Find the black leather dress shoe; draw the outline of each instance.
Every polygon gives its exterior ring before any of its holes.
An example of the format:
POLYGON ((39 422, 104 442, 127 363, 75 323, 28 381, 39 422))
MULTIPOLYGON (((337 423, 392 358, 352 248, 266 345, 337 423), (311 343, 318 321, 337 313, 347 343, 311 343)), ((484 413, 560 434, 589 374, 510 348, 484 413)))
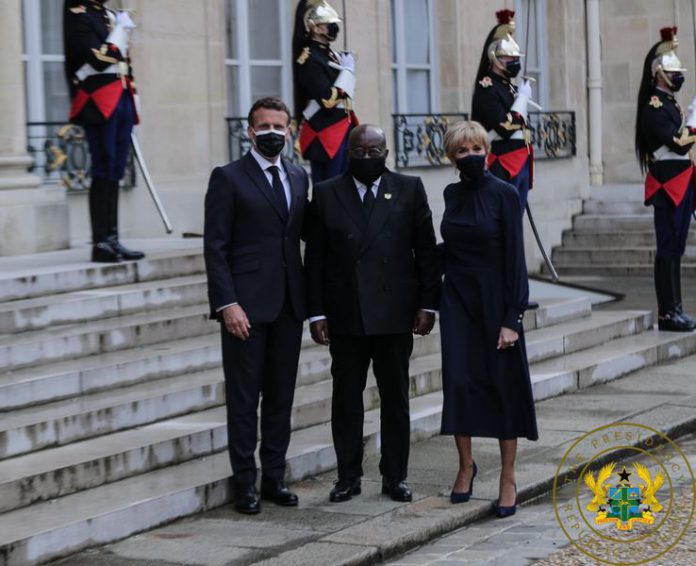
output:
POLYGON ((92 261, 102 263, 119 263, 125 258, 110 244, 106 242, 100 242, 93 245, 92 252, 92 261))
POLYGON ((257 489, 252 483, 247 485, 236 485, 234 489, 234 507, 237 512, 245 514, 258 514, 261 508, 259 496, 257 489))
POLYGON ((271 501, 276 504, 282 506, 298 506, 298 496, 290 491, 282 480, 267 478, 262 478, 261 487, 261 498, 267 500, 271 501))
POLYGON ((408 485, 403 481, 391 481, 383 477, 382 488, 382 494, 389 495, 392 500, 402 502, 408 502, 412 501, 412 492, 408 485))
POLYGON ((359 477, 354 479, 339 479, 330 493, 330 497, 329 498, 331 502, 342 502, 350 500, 355 495, 359 495, 361 492, 361 481, 359 477))
POLYGON ((658 328, 660 331, 683 332, 690 332, 694 330, 696 326, 690 323, 679 314, 675 309, 663 315, 658 316, 658 328))

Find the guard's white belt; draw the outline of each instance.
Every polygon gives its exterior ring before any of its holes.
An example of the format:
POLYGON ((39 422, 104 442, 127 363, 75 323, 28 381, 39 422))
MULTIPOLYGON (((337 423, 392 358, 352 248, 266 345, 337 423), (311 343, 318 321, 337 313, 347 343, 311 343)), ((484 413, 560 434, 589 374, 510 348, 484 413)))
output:
POLYGON ((665 145, 664 145, 659 148, 653 153, 653 157, 655 161, 670 160, 689 160, 690 158, 688 154, 684 155, 680 155, 672 151, 665 145))
MULTIPOLYGON (((504 139, 494 130, 489 130, 488 133, 488 137, 489 143, 490 143, 504 139)), ((518 130, 513 133, 508 139, 521 140, 525 139, 523 130, 518 130)))
POLYGON ((74 74, 80 81, 84 81, 87 78, 94 75, 107 74, 128 75, 128 65, 124 62, 120 62, 117 64, 113 64, 101 71, 97 71, 90 65, 86 63, 74 74))
MULTIPOLYGON (((311 100, 303 112, 303 116, 304 116, 306 120, 310 120, 318 111, 322 109, 322 106, 315 100, 311 100)), ((345 104, 341 101, 334 107, 336 108, 345 109, 345 104)))

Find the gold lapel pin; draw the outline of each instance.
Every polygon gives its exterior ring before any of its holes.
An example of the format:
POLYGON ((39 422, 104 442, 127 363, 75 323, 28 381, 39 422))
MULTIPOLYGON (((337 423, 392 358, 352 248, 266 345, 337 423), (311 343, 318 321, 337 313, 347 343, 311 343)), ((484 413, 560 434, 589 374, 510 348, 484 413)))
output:
POLYGON ((390 200, 392 198, 392 194, 390 193, 386 193, 385 192, 384 197, 386 200, 390 200))

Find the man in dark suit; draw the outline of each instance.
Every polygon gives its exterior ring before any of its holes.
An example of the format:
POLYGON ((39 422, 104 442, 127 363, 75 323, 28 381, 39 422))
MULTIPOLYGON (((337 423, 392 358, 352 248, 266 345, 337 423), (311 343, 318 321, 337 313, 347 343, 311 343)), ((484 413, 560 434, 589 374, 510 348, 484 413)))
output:
POLYGON ((439 303, 440 279, 432 218, 422 180, 387 171, 385 161, 388 153, 384 132, 375 126, 363 125, 352 130, 349 142, 350 169, 345 175, 318 184, 314 189, 312 204, 312 228, 307 243, 305 259, 308 288, 308 306, 311 334, 315 342, 331 346, 333 385, 332 412, 332 434, 338 462, 338 481, 329 496, 332 502, 346 501, 361 491, 364 410, 362 397, 371 360, 381 399, 381 453, 380 470, 383 477, 382 492, 399 501, 410 501, 413 495, 406 482, 410 438, 409 395, 409 360, 413 345, 413 334, 428 334, 432 328, 439 303))
POLYGON ((305 171, 280 157, 289 132, 290 112, 284 103, 275 97, 258 100, 251 108, 248 119, 252 149, 245 157, 212 171, 205 202, 205 237, 204 246, 211 316, 221 322, 223 363, 226 387, 229 451, 232 469, 235 508, 241 513, 257 513, 261 507, 256 487, 257 409, 261 392, 261 497, 286 506, 297 506, 297 497, 284 485, 285 457, 290 437, 290 421, 305 310, 305 291, 300 242, 308 190, 308 177, 305 171))

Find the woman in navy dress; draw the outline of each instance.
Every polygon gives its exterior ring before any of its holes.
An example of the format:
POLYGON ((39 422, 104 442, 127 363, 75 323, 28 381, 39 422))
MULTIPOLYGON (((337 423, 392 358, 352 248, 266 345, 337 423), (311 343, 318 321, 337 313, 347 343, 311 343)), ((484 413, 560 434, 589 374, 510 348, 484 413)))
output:
POLYGON ((502 518, 516 511, 515 460, 518 436, 533 440, 538 438, 534 404, 522 325, 523 316, 528 300, 528 281, 524 255, 520 203, 516 188, 488 172, 485 163, 490 146, 485 129, 478 122, 460 122, 449 129, 445 139, 445 152, 460 171, 460 182, 449 185, 444 191, 445 207, 441 228, 444 245, 444 282, 440 314, 443 367, 443 409, 441 434, 454 436, 459 455, 460 468, 451 494, 451 502, 458 503, 469 500, 477 470, 472 456, 471 437, 499 438, 502 466, 496 513, 502 518))

